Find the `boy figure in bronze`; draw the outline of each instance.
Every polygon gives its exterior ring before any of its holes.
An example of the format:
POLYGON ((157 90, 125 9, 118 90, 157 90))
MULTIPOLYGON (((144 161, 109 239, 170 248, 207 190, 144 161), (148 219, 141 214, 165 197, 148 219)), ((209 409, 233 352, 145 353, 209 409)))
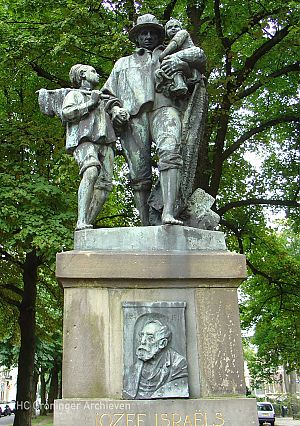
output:
POLYGON ((76 64, 71 69, 69 74, 73 89, 60 89, 49 92, 42 88, 39 92, 39 101, 42 112, 51 115, 58 115, 66 126, 66 151, 73 155, 80 168, 81 181, 78 192, 78 217, 76 230, 88 229, 93 227, 93 223, 104 204, 112 188, 113 165, 114 159, 114 145, 116 137, 113 125, 117 130, 128 121, 129 115, 121 106, 120 101, 108 92, 93 90, 99 82, 99 76, 92 66, 80 64, 76 64))

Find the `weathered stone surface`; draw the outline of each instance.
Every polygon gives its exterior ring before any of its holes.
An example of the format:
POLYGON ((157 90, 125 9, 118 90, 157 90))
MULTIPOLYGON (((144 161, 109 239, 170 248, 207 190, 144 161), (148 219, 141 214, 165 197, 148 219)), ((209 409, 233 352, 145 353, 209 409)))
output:
POLYGON ((130 301, 135 302, 180 301, 186 303, 186 334, 190 397, 196 398, 220 394, 244 394, 245 388, 243 377, 243 361, 241 349, 240 326, 236 294, 236 288, 245 275, 245 261, 243 256, 226 252, 209 254, 191 252, 178 254, 170 253, 151 254, 95 252, 71 252, 60 254, 58 258, 58 275, 65 290, 64 329, 63 397, 105 397, 120 398, 122 394, 123 356, 123 348, 121 344, 123 337, 123 326, 122 303, 130 301), (226 366, 220 361, 226 358, 226 366), (87 370, 86 365, 94 366, 87 370))
POLYGON ((167 406, 166 401, 158 400, 138 401, 99 399, 65 399, 55 401, 54 426, 73 426, 77 425, 94 426, 180 426, 256 426, 258 422, 257 417, 256 400, 243 398, 235 399, 225 399, 168 400, 167 406))
POLYGON ((89 229, 75 232, 74 243, 75 250, 99 250, 130 251, 142 252, 149 251, 214 251, 221 251, 226 250, 225 238, 223 232, 217 231, 200 230, 195 228, 175 225, 167 225, 163 226, 139 227, 122 228, 98 229, 93 230, 89 229))
POLYGON ((195 316, 199 325, 197 329, 197 339, 199 351, 199 356, 201 396, 212 397, 225 395, 229 393, 234 394, 240 394, 245 392, 243 361, 243 355, 237 294, 235 289, 227 288, 209 288, 211 289, 198 288, 195 292, 195 316))
MULTIPOLYGON (((163 426, 169 425, 217 426, 225 424, 232 426, 242 424, 249 425, 256 424, 245 421, 252 418, 251 409, 245 408, 246 417, 240 416, 235 424, 237 405, 227 404, 223 411, 209 411, 199 398, 232 396, 238 396, 238 401, 242 401, 241 396, 245 394, 240 326, 236 289, 246 274, 245 256, 226 251, 180 250, 119 251, 115 249, 94 251, 86 250, 61 253, 57 256, 57 275, 64 289, 65 304, 64 315, 63 398, 98 398, 110 398, 120 401, 123 391, 124 353, 130 345, 122 336, 126 319, 121 307, 131 304, 153 306, 164 303, 172 305, 176 302, 185 306, 186 344, 186 354, 174 341, 174 349, 187 360, 189 399, 182 404, 169 398, 167 405, 149 406, 149 413, 157 413, 157 418, 150 418, 145 411, 130 411, 132 406, 138 410, 144 407, 132 405, 125 410, 128 415, 120 420, 119 424, 141 426, 163 426), (202 411, 199 418, 185 410, 194 409, 194 399, 198 399, 196 409, 202 411), (229 408, 236 410, 233 416, 229 408), (135 416, 140 413, 147 416, 135 416), (171 417, 178 414, 182 417, 171 417)), ((110 426, 118 420, 110 418, 112 411, 106 412, 99 408, 86 411, 80 404, 80 424, 110 426)), ((75 413, 58 408, 55 426, 69 426, 67 416, 76 424, 75 413)), ((175 232, 178 227, 166 226, 166 231, 175 232)), ((125 236, 128 229, 121 230, 125 236)), ((153 400, 154 405, 162 402, 153 400)))
POLYGON ((185 225, 195 228, 211 230, 214 230, 218 224, 220 220, 220 218, 218 214, 211 210, 211 208, 215 201, 215 199, 210 195, 203 190, 199 188, 190 196, 187 202, 187 206, 180 216, 184 222, 185 225))
POLYGON ((133 252, 87 251, 73 251, 57 254, 57 262, 56 275, 65 287, 70 286, 86 286, 83 280, 90 279, 96 280, 88 285, 120 288, 125 287, 157 287, 156 280, 168 280, 169 287, 188 286, 196 287, 204 285, 203 280, 199 285, 198 279, 205 280, 206 286, 226 286, 237 287, 241 279, 246 277, 246 271, 245 256, 224 251, 218 252, 198 252, 194 251, 188 252, 133 252), (218 284, 219 279, 224 280, 218 284))
MULTIPOLYGON (((128 301, 145 302, 143 301, 155 302, 161 300, 168 302, 174 302, 174 289, 168 288, 160 283, 163 288, 151 289, 142 289, 138 288, 132 289, 82 288, 65 288, 64 295, 65 299, 64 322, 63 373, 63 398, 121 398, 123 386, 123 333, 124 321, 122 309, 122 304, 128 301)), ((198 348, 197 343, 197 325, 195 319, 195 294, 193 289, 176 289, 176 301, 187 303, 186 320, 186 338, 187 358, 189 373, 189 389, 191 397, 199 397, 200 393, 198 348)))

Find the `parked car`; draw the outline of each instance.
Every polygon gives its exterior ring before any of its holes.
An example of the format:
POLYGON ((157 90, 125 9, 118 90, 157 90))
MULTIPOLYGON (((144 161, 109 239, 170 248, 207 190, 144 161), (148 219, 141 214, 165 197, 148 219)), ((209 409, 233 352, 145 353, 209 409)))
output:
POLYGON ((272 426, 274 426, 275 422, 275 413, 273 405, 269 402, 257 402, 258 415, 259 425, 265 425, 269 424, 272 426))

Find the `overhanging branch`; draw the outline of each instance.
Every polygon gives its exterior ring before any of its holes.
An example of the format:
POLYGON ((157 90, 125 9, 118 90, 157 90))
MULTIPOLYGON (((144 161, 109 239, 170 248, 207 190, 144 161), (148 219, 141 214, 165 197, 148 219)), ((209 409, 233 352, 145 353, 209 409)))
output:
POLYGON ((258 48, 254 51, 252 55, 246 59, 244 67, 239 71, 235 73, 236 77, 236 88, 240 87, 254 68, 259 59, 260 59, 274 47, 278 44, 288 35, 290 26, 289 25, 276 32, 274 36, 270 39, 269 39, 258 48))
MULTIPOLYGON (((270 285, 274 283, 279 291, 280 298, 285 294, 288 294, 297 296, 299 294, 292 291, 294 289, 297 290, 297 284, 289 284, 289 287, 293 289, 288 290, 287 288, 283 288, 283 282, 273 277, 267 273, 258 268, 246 257, 246 263, 249 268, 254 275, 260 276, 267 280, 270 285)), ((244 249, 243 245, 242 232, 236 225, 225 220, 221 218, 220 224, 224 225, 227 229, 231 230, 237 239, 239 245, 240 253, 244 255, 244 249)), ((278 297, 278 294, 271 296, 271 298, 278 297)))
POLYGON ((299 116, 295 114, 296 115, 290 114, 286 114, 267 121, 263 123, 258 126, 251 129, 239 138, 223 152, 222 157, 222 161, 224 161, 242 145, 246 141, 256 134, 260 133, 273 126, 284 123, 290 122, 294 122, 299 121, 299 116))
POLYGON ((220 2, 219 0, 215 0, 214 3, 215 21, 216 27, 216 31, 218 36, 221 41, 223 46, 226 51, 230 48, 230 42, 228 38, 224 36, 224 32, 223 31, 221 15, 220 10, 220 2))
POLYGON ((71 84, 69 82, 54 75, 45 70, 34 62, 30 62, 30 64, 32 68, 37 74, 37 75, 46 79, 61 86, 62 87, 67 87, 71 84))
MULTIPOLYGON (((98 54, 100 53, 94 52, 92 51, 82 47, 83 46, 79 46, 75 45, 73 47, 90 55, 96 56, 100 58, 102 58, 107 60, 111 60, 113 58, 106 56, 98 54)), ((102 71, 101 76, 103 72, 103 71, 101 67, 98 66, 97 68, 101 69, 102 71)))
POLYGON ((229 222, 222 218, 220 218, 220 225, 222 225, 226 227, 228 229, 233 232, 233 233, 237 239, 239 246, 239 250, 240 254, 244 254, 244 249, 243 242, 241 236, 241 232, 237 227, 237 226, 229 222))
MULTIPOLYGON (((300 63, 298 60, 296 63, 288 65, 272 73, 265 77, 265 79, 269 79, 279 77, 295 71, 295 72, 300 71, 300 63)), ((242 99, 250 95, 264 85, 264 82, 257 82, 236 96, 240 99, 242 99)))
POLYGON ((241 36, 248 32, 250 28, 252 28, 256 25, 263 19, 269 17, 273 15, 277 15, 280 12, 282 12, 282 7, 270 11, 266 10, 265 9, 253 15, 251 19, 247 22, 235 36, 235 37, 230 40, 232 44, 236 42, 241 36))
POLYGON ((253 273, 254 275, 258 275, 266 279, 269 283, 271 282, 275 282, 269 275, 255 267, 248 259, 246 259, 246 263, 249 268, 253 273))
POLYGON ((19 266, 22 270, 24 267, 24 266, 22 262, 21 262, 8 252, 1 247, 0 248, 0 260, 8 261, 9 262, 14 263, 12 264, 19 266))
POLYGON ((251 199, 235 201, 229 203, 222 207, 217 210, 215 212, 221 216, 226 212, 234 208, 247 206, 254 205, 265 205, 282 206, 289 207, 300 208, 300 203, 297 202, 292 200, 281 200, 271 199, 259 198, 261 199, 255 198, 249 198, 251 199))
POLYGON ((22 297, 24 296, 24 291, 20 288, 13 284, 8 284, 10 283, 2 285, 1 284, 0 288, 3 289, 9 290, 18 295, 22 297))
POLYGON ((2 293, 1 288, 0 286, 0 295, 1 301, 3 301, 8 304, 8 305, 18 307, 16 308, 20 309, 21 303, 14 299, 2 293))

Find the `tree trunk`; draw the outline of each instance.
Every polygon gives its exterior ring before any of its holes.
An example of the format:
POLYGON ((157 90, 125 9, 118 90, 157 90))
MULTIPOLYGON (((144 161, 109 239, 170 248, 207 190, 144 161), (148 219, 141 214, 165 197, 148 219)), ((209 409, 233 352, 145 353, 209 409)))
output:
POLYGON ((59 389, 58 398, 61 399, 62 399, 62 367, 60 366, 59 384, 59 389))
POLYGON ((51 377, 49 393, 48 398, 49 412, 53 412, 54 406, 54 400, 58 397, 59 385, 59 371, 60 369, 58 361, 55 357, 53 368, 51 373, 51 377))
POLYGON ((217 127, 217 131, 214 148, 212 166, 212 173, 210 185, 209 190, 209 194, 216 198, 219 190, 221 178, 222 178, 223 162, 222 155, 229 122, 229 113, 231 105, 229 101, 227 96, 225 94, 225 98, 220 108, 219 117, 217 127))
POLYGON ((47 415, 46 404, 46 386, 45 373, 44 369, 41 369, 40 378, 41 385, 40 390, 41 405, 40 410, 40 415, 43 416, 47 415))
POLYGON ((297 392, 296 380, 297 378, 296 371, 291 371, 288 376, 289 378, 289 384, 288 391, 291 395, 295 397, 297 392))
POLYGON ((21 339, 21 343, 18 361, 17 398, 16 396, 16 412, 13 426, 31 426, 31 422, 34 396, 33 394, 34 386, 34 367, 35 345, 35 313, 37 285, 37 271, 39 263, 35 251, 26 254, 23 273, 24 293, 19 310, 19 322, 21 339))
POLYGON ((33 379, 33 385, 32 400, 34 404, 33 405, 33 410, 32 417, 35 418, 36 418, 36 403, 35 405, 37 392, 38 385, 39 375, 35 368, 33 379))

